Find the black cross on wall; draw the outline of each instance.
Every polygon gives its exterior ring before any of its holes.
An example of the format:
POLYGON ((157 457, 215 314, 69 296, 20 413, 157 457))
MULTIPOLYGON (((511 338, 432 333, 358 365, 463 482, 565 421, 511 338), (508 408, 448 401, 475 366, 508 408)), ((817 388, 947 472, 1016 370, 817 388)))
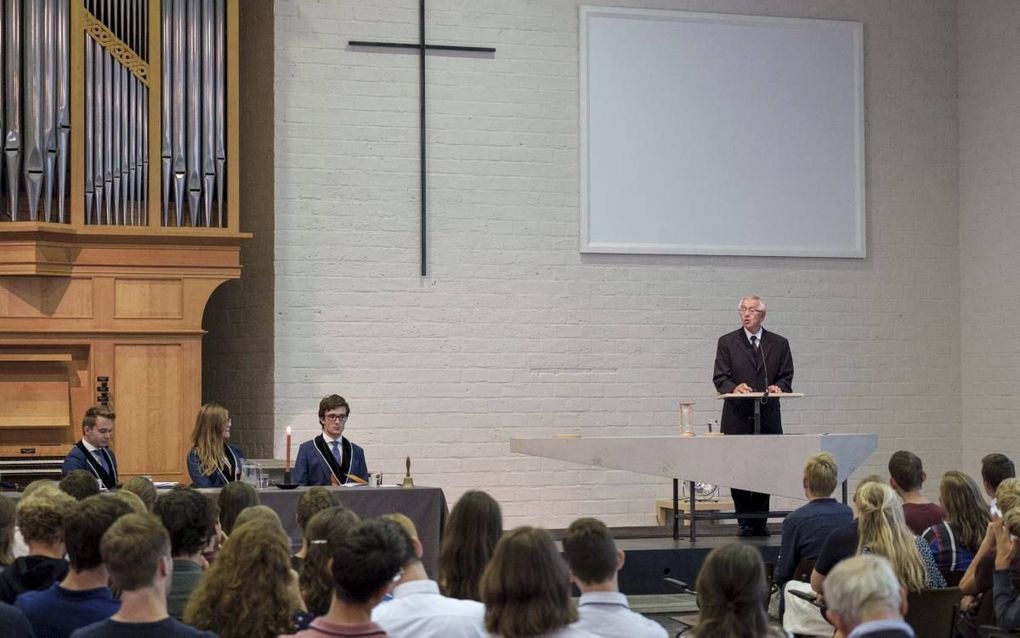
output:
POLYGON ((426 72, 425 61, 426 53, 430 51, 445 52, 461 52, 495 54, 495 48, 485 47, 428 44, 425 35, 425 0, 419 0, 419 41, 415 43, 408 43, 365 41, 348 41, 349 47, 360 47, 417 50, 419 59, 420 155, 420 225, 421 277, 427 276, 427 204, 426 200, 427 186, 426 153, 426 72))

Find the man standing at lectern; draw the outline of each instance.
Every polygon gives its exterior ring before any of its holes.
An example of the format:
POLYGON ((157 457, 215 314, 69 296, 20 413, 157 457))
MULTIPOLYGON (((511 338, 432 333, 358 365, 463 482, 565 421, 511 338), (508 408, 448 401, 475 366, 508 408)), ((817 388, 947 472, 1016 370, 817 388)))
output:
MULTIPOLYGON (((794 368, 789 343, 784 337, 766 330, 762 327, 766 314, 766 304, 760 297, 754 295, 741 298, 738 308, 742 327, 719 338, 714 369, 714 385, 721 394, 735 393, 766 392, 773 395, 791 391, 794 368)), ((754 434, 755 399, 724 400, 720 428, 723 434, 754 434)), ((760 433, 765 434, 782 434, 780 403, 778 399, 764 397, 760 400, 760 433)), ((769 511, 769 495, 750 491, 731 489, 736 513, 769 511)), ((766 519, 740 519, 740 536, 769 536, 766 519)))
POLYGON ((105 406, 97 405, 87 409, 82 421, 82 438, 72 448, 62 464, 62 476, 66 476, 72 471, 80 469, 89 471, 98 479, 102 488, 107 490, 116 488, 118 478, 116 458, 110 448, 111 439, 114 426, 115 413, 105 406))

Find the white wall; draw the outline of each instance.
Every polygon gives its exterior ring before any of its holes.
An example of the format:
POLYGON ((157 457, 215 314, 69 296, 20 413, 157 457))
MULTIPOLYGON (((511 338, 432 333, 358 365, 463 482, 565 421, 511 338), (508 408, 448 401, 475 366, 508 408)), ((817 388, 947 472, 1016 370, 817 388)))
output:
POLYGON ((417 484, 444 486, 451 503, 467 488, 486 488, 503 504, 508 525, 530 522, 562 527, 579 514, 600 516, 611 525, 653 524, 655 497, 669 494, 668 480, 510 455, 507 439, 570 432, 589 435, 673 433, 678 398, 694 398, 699 422, 719 416, 711 376, 716 337, 738 326, 735 308, 741 294, 760 292, 769 302, 768 326, 792 340, 796 365, 795 388, 811 396, 786 413, 787 432, 876 432, 881 449, 860 474, 882 470, 891 451, 906 447, 920 452, 932 477, 960 465, 960 265, 958 210, 955 5, 952 1, 730 0, 626 2, 631 6, 863 21, 865 29, 869 257, 863 260, 703 257, 581 256, 578 252, 578 0, 429 0, 428 36, 436 42, 495 46, 495 59, 431 56, 428 61, 431 279, 418 278, 417 58, 412 55, 346 50, 347 39, 413 40, 418 33, 415 0, 276 0, 275 376, 276 456, 283 456, 282 429, 292 424, 299 439, 315 434, 318 397, 335 390, 352 401, 349 437, 365 447, 370 467, 395 477, 410 454, 417 484))
POLYGON ((1018 239, 1020 232, 1020 37, 1020 6, 1013 0, 959 2, 960 134, 960 186, 961 320, 963 399, 963 466, 976 474, 982 454, 998 450, 1020 461, 1020 437, 1016 437, 1018 416, 1016 396, 1020 373, 1020 340, 1014 338, 1017 312, 1020 308, 1020 277, 1017 273, 1018 239))

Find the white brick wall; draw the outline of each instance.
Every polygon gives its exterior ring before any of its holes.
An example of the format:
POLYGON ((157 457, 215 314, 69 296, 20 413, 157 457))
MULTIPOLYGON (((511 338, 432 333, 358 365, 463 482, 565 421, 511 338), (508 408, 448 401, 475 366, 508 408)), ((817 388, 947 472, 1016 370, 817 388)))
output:
POLYGON ((963 399, 963 467, 978 468, 981 456, 990 451, 1000 451, 1020 462, 1020 443, 1016 403, 1020 354, 1020 343, 1013 337, 1016 311, 1020 304, 1020 278, 1016 275, 1020 221, 1020 60, 1020 8, 1015 1, 1003 0, 959 3, 960 116, 961 320, 963 399))
POLYGON ((283 428, 292 425, 299 440, 315 434, 318 397, 335 390, 353 403, 348 435, 365 447, 370 467, 395 477, 410 454, 417 484, 444 486, 452 503, 466 488, 485 488, 502 502, 508 525, 530 522, 562 527, 579 514, 596 515, 612 525, 653 524, 653 498, 670 493, 666 480, 509 454, 508 439, 568 432, 590 435, 673 433, 678 398, 695 399, 698 424, 719 416, 711 376, 716 337, 737 326, 735 306, 742 293, 759 292, 770 303, 769 327, 791 339, 796 363, 795 388, 811 396, 785 411, 787 432, 876 432, 881 448, 861 474, 882 471, 889 453, 904 446, 920 452, 932 477, 960 465, 960 263, 958 211, 955 3, 948 1, 728 0, 625 2, 630 6, 859 20, 865 24, 869 256, 866 260, 582 255, 578 254, 578 157, 577 0, 429 0, 428 33, 431 41, 496 46, 495 58, 432 56, 428 59, 430 279, 422 282, 418 274, 417 60, 414 55, 347 50, 347 39, 414 39, 418 33, 415 0, 277 0, 276 7, 275 385, 276 456, 283 456, 283 428))

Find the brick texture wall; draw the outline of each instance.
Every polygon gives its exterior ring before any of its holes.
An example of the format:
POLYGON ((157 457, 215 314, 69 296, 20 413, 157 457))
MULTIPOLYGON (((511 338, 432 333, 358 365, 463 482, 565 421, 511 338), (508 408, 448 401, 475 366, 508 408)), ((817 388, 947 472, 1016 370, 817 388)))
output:
POLYGON ((698 424, 719 417, 711 379, 716 337, 737 327, 738 297, 757 291, 770 304, 767 326, 791 339, 796 363, 795 388, 810 396, 785 411, 788 432, 870 432, 880 434, 880 450, 859 474, 882 471, 892 450, 917 449, 932 477, 961 463, 960 251, 958 181, 956 4, 948 0, 776 0, 628 1, 627 6, 863 21, 865 29, 868 256, 867 260, 579 255, 578 4, 576 0, 429 0, 428 35, 433 42, 494 46, 495 57, 429 56, 428 70, 430 278, 418 277, 418 75, 415 55, 348 49, 348 39, 413 40, 418 32, 415 0, 277 0, 275 8, 275 381, 255 389, 275 396, 275 454, 283 455, 283 429, 290 425, 299 441, 319 431, 315 413, 319 397, 335 390, 352 401, 349 437, 365 447, 370 468, 395 478, 410 454, 416 483, 443 486, 451 502, 465 489, 486 488, 503 504, 508 526, 527 522, 562 527, 578 515, 597 515, 613 526, 654 523, 653 498, 669 494, 668 480, 509 454, 508 439, 560 433, 658 435, 675 433, 679 398, 695 399, 698 424))

